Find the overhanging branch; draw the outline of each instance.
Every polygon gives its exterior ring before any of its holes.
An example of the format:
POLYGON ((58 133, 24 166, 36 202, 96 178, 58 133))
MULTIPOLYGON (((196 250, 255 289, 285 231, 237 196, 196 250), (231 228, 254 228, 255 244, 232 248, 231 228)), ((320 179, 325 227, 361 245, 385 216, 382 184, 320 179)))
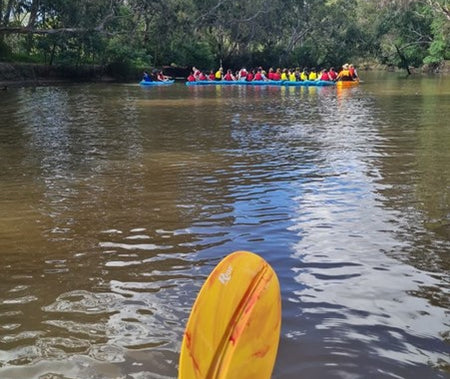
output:
POLYGON ((69 28, 47 29, 39 29, 23 27, 0 27, 0 34, 24 34, 47 35, 70 34, 81 34, 91 32, 96 32, 106 34, 111 34, 100 28, 95 28, 91 29, 85 28, 69 28))

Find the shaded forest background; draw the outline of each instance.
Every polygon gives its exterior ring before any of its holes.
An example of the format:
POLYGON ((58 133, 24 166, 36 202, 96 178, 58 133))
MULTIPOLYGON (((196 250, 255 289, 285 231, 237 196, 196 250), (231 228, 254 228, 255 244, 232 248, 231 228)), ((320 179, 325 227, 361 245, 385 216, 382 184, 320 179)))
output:
POLYGON ((427 65, 434 69, 450 58, 450 10, 447 0, 406 1, 402 0, 213 0, 0 0, 0 61, 37 63, 52 66, 78 67, 88 65, 97 65, 107 69, 114 75, 126 75, 138 69, 168 65, 185 67, 196 66, 206 70, 217 68, 221 62, 227 68, 263 66, 310 67, 327 67, 345 62, 381 64, 404 68, 427 65))

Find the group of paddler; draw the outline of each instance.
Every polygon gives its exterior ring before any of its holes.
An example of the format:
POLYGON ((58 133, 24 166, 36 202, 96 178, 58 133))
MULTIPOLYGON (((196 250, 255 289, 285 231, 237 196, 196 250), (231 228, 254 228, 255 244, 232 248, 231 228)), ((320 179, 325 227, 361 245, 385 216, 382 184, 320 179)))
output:
POLYGON ((146 71, 144 71, 142 80, 145 82, 152 82, 159 81, 161 82, 170 80, 170 78, 169 77, 164 75, 162 70, 158 70, 154 69, 150 74, 146 71))
POLYGON ((254 81, 289 81, 293 82, 300 81, 355 81, 360 80, 354 65, 345 63, 337 73, 334 68, 317 70, 313 68, 309 70, 305 68, 302 70, 299 68, 292 69, 270 68, 267 72, 261 67, 249 70, 244 68, 234 73, 230 68, 226 72, 221 66, 215 73, 212 69, 208 75, 194 67, 187 79, 188 82, 205 81, 245 81, 249 82, 254 81))

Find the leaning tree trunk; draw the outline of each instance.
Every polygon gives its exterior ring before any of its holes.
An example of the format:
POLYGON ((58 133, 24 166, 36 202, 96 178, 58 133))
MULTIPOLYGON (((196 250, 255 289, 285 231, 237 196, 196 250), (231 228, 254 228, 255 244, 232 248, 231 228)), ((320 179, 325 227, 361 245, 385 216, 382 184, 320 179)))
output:
POLYGON ((49 66, 52 66, 53 64, 54 59, 57 45, 56 42, 54 42, 52 47, 50 56, 49 61, 49 66))
POLYGON ((400 48, 396 45, 394 45, 396 49, 397 53, 401 60, 403 68, 404 67, 408 74, 408 76, 411 75, 411 71, 410 71, 408 62, 404 54, 402 53, 400 48))
POLYGON ((9 24, 9 20, 13 6, 14 0, 8 0, 4 14, 2 15, 3 17, 3 23, 2 21, 3 26, 7 26, 9 24))
MULTIPOLYGON (((32 29, 34 28, 36 22, 39 6, 40 0, 33 0, 31 6, 29 20, 27 26, 27 28, 32 29)), ((33 35, 31 32, 27 37, 27 50, 29 53, 32 47, 33 39, 33 35)))

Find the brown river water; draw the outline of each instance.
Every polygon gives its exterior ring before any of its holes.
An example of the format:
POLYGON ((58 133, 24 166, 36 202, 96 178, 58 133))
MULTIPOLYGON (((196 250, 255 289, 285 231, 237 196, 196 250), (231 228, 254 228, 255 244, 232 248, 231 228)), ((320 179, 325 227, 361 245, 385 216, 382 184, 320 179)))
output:
POLYGON ((182 82, 165 88, 141 88, 136 84, 94 84, 10 89, 0 92, 0 378, 74 379, 91 378, 143 379, 176 377, 181 340, 190 309, 203 281, 222 257, 236 250, 250 250, 263 256, 277 272, 281 284, 283 315, 279 350, 272 378, 450 378, 450 77, 403 78, 396 74, 363 73, 365 82, 356 88, 186 87, 182 82))

